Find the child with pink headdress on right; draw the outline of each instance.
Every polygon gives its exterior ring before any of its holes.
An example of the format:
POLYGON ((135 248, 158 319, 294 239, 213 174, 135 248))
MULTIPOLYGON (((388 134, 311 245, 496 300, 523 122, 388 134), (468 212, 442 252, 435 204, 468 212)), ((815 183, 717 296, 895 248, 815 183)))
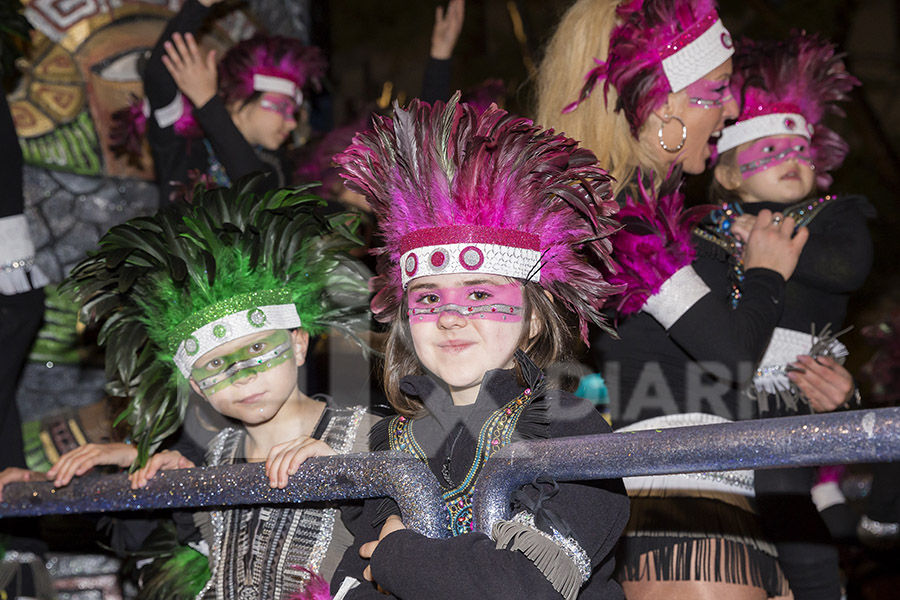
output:
MULTIPOLYGON (((859 81, 845 70, 842 57, 832 44, 818 36, 795 33, 787 40, 775 42, 742 41, 738 46, 731 87, 743 106, 738 121, 724 129, 717 143, 718 157, 711 197, 722 207, 713 214, 715 223, 707 229, 721 240, 732 243, 736 290, 740 287, 740 249, 761 209, 780 211, 810 231, 793 276, 787 281, 784 310, 747 393, 758 401, 760 416, 779 416, 836 410, 859 396, 848 372, 840 366, 848 350, 834 338, 845 319, 849 294, 861 287, 871 268, 872 248, 866 220, 874 215, 871 205, 862 196, 825 194, 833 180, 829 172, 842 164, 849 145, 822 122, 827 113, 844 114, 836 103, 847 99, 847 94, 859 81), (841 390, 841 394, 825 393, 827 387, 841 390), (814 377, 817 385, 806 385, 814 377)), ((832 501, 822 496, 825 486, 811 500, 810 489, 815 480, 815 469, 758 470, 755 477, 756 499, 764 529, 779 550, 779 561, 798 600, 841 597, 837 553, 812 500, 825 507, 832 501)))

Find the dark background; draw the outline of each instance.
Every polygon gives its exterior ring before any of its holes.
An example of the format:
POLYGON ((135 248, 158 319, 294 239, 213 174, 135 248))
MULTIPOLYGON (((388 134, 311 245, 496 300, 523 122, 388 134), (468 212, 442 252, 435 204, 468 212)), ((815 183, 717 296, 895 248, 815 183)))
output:
MULTIPOLYGON (((900 300, 900 278, 896 264, 900 242, 895 190, 900 189, 900 158, 897 150, 900 139, 900 72, 897 67, 900 56, 900 2, 895 0, 721 0, 719 11, 726 25, 736 38, 744 35, 760 39, 785 37, 794 28, 828 35, 846 54, 847 69, 864 82, 846 106, 847 119, 829 118, 829 124, 849 141, 852 150, 843 167, 836 172, 832 193, 862 193, 868 197, 879 214, 870 224, 876 251, 875 265, 864 288, 853 296, 848 323, 856 327, 842 338, 852 351, 848 364, 854 371, 872 354, 859 333, 863 326, 877 321, 900 300)), ((311 3, 313 40, 326 47, 331 59, 333 122, 341 125, 377 99, 396 98, 402 102, 418 94, 429 46, 436 2, 323 0, 311 3)), ((533 100, 532 74, 547 39, 570 2, 538 0, 468 0, 465 24, 453 58, 452 88, 467 90, 490 78, 500 78, 505 82, 507 110, 526 115, 532 114, 533 100)), ((690 177, 686 188, 690 204, 706 201, 707 176, 690 177)))

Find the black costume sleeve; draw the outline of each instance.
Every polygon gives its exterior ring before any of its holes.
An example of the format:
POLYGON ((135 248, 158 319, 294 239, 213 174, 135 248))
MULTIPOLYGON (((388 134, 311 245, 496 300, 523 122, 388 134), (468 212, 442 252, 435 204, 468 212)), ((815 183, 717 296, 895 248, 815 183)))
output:
MULTIPOLYGON (((152 112, 148 120, 148 138, 154 150, 154 158, 159 184, 167 190, 171 181, 188 182, 188 171, 194 168, 206 169, 206 165, 188 157, 189 151, 204 154, 201 140, 187 140, 175 133, 174 125, 162 128, 156 120, 154 111, 168 106, 175 101, 179 93, 178 87, 161 60, 165 53, 164 42, 171 40, 174 33, 194 33, 201 28, 211 9, 202 5, 196 0, 187 0, 180 11, 168 24, 153 50, 144 70, 144 91, 152 112), (196 150, 189 145, 200 146, 196 150)), ((203 106, 195 108, 194 116, 232 182, 249 173, 262 171, 267 172, 273 170, 257 156, 253 149, 234 124, 220 97, 216 95, 203 106)))
POLYGON ((832 205, 825 208, 827 212, 815 219, 825 226, 810 228, 810 234, 791 279, 812 288, 832 293, 848 293, 859 289, 863 284, 871 268, 873 257, 873 248, 866 220, 874 215, 874 210, 865 199, 858 196, 834 199, 832 205))
MULTIPOLYGON (((523 553, 496 548, 496 542, 483 533, 472 533, 448 539, 431 539, 410 530, 402 530, 390 534, 380 542, 371 559, 372 574, 381 587, 404 600, 448 600, 462 598, 518 599, 522 598, 558 600, 560 595, 531 561, 523 553)), ((565 521, 571 529, 571 534, 591 559, 593 575, 581 590, 579 598, 622 599, 622 589, 611 578, 614 567, 614 548, 628 518, 628 501, 621 480, 561 484, 557 494, 543 503, 543 507, 565 521)), ((584 400, 561 392, 551 405, 551 435, 582 435, 611 431, 602 417, 584 400), (578 412, 581 418, 561 418, 578 412)), ((348 598, 381 598, 371 585, 364 584, 349 594, 348 598)), ((356 553, 360 544, 375 538, 355 541, 356 553)), ((341 582, 334 581, 333 590, 341 582)), ((358 563, 364 568, 366 560, 358 563)))
MULTIPOLYGON (((272 170, 270 166, 263 162, 237 128, 227 111, 221 97, 216 95, 203 106, 194 111, 195 116, 211 145, 216 156, 225 168, 230 180, 234 182, 244 176, 254 172, 268 172, 272 170)), ((266 180, 271 181, 274 177, 270 176, 266 180)))
POLYGON ((427 62, 424 74, 421 95, 421 100, 430 103, 437 101, 447 102, 450 97, 451 59, 438 59, 431 57, 427 62))
MULTIPOLYGON (((143 75, 144 93, 150 105, 151 112, 169 105, 174 101, 179 92, 177 85, 161 60, 166 55, 164 43, 170 40, 174 33, 194 33, 200 29, 211 9, 204 6, 196 0, 187 0, 182 8, 168 23, 152 51, 150 57, 145 66, 143 75)), ((161 141, 169 136, 174 136, 174 127, 160 129, 155 119, 151 113, 148 131, 155 132, 154 137, 159 137, 161 141)))
POLYGON ((0 218, 21 214, 24 208, 22 175, 23 169, 23 157, 14 124, 5 94, 0 93, 0 146, 0 162, 3 166, 0 170, 0 199, 0 218))
POLYGON ((713 361, 727 366, 730 373, 752 375, 743 366, 748 364, 756 365, 767 347, 770 337, 782 314, 785 289, 785 281, 777 272, 762 268, 748 269, 741 287, 742 295, 738 308, 732 309, 730 303, 730 295, 721 294, 721 290, 706 277, 710 270, 721 271, 723 267, 718 261, 699 257, 694 262, 695 269, 712 290, 695 303, 668 331, 669 336, 696 361, 713 361))

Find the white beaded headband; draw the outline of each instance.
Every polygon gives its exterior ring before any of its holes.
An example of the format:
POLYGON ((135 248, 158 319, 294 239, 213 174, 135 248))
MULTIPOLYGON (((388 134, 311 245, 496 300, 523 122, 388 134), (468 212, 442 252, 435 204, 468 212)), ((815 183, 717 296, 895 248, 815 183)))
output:
POLYGON ((722 64, 734 54, 734 48, 732 38, 715 11, 712 11, 659 51, 663 69, 672 91, 677 92, 699 80, 722 64))
POLYGON ((739 121, 734 124, 724 128, 717 143, 717 149, 720 154, 737 147, 744 143, 763 138, 779 135, 795 135, 804 137, 809 141, 813 133, 813 128, 801 114, 780 112, 757 116, 739 121))
POLYGON ((439 274, 476 273, 499 275, 539 282, 541 261, 540 236, 525 232, 481 226, 465 225, 422 229, 406 235, 401 241, 401 281, 404 289, 413 278, 439 274))
POLYGON ((296 306, 290 302, 290 290, 264 290, 227 299, 196 313, 179 325, 169 337, 169 347, 176 365, 185 378, 189 378, 194 364, 201 356, 224 344, 247 335, 263 331, 298 328, 302 325, 296 306))
POLYGON ((263 92, 270 92, 283 94, 294 99, 297 104, 301 104, 303 97, 302 92, 295 82, 285 78, 257 73, 253 75, 253 90, 263 92))

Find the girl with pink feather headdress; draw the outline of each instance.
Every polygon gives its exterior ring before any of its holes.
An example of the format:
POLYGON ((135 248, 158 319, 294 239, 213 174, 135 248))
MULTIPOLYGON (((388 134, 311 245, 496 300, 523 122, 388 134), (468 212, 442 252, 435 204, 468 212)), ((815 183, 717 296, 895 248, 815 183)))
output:
POLYGON ((140 157, 144 138, 148 139, 152 151, 161 201, 188 196, 197 182, 212 187, 227 186, 244 176, 258 171, 268 174, 259 185, 260 192, 288 184, 289 175, 279 150, 297 126, 304 89, 315 86, 324 74, 326 62, 320 50, 289 37, 257 35, 232 46, 217 65, 215 50, 203 52, 194 36, 219 0, 186 0, 180 11, 169 23, 149 57, 143 75, 145 99, 117 113, 111 146, 116 153, 140 157))
MULTIPOLYGON (((827 114, 845 115, 838 104, 859 81, 848 72, 834 45, 817 35, 794 32, 785 41, 742 41, 738 47, 732 86, 743 107, 737 121, 725 128, 717 143, 718 157, 711 197, 720 207, 705 230, 732 250, 727 257, 733 269, 740 272, 741 246, 761 209, 780 211, 808 229, 809 237, 794 274, 787 283, 784 311, 755 373, 747 394, 758 401, 761 416, 779 416, 834 410, 858 397, 851 375, 840 366, 848 352, 833 332, 843 326, 850 293, 862 287, 872 265, 872 245, 866 221, 875 211, 862 196, 826 194, 833 180, 829 172, 841 166, 849 145, 823 122, 827 114), (805 385, 813 376, 818 379, 816 386, 805 385), (841 393, 825 394, 828 387, 841 393)), ((797 599, 841 597, 838 555, 816 507, 834 504, 839 497, 826 486, 815 486, 815 468, 757 471, 755 478, 756 498, 764 528, 779 549, 779 560, 797 599)), ((735 277, 735 292, 739 292, 741 281, 735 277)))
POLYGON ((427 105, 415 99, 406 110, 396 107, 393 119, 376 117, 373 129, 357 135, 352 146, 336 157, 348 186, 368 198, 383 234, 372 309, 377 319, 390 323, 383 374, 386 394, 397 415, 383 419, 371 430, 372 449, 408 452, 429 466, 443 489, 449 539, 430 539, 404 528, 392 501, 370 500, 352 527, 356 539, 331 583, 333 589, 343 586, 341 598, 381 598, 380 589, 402 599, 515 598, 623 598, 621 587, 612 580, 615 546, 627 516, 627 501, 620 480, 565 484, 543 477, 519 489, 512 498, 514 516, 486 533, 473 531, 472 494, 482 468, 496 451, 512 441, 608 432, 610 428, 590 403, 547 382, 543 370, 565 359, 575 346, 577 330, 585 341, 588 322, 608 330, 599 308, 614 289, 601 278, 599 263, 614 271, 606 238, 615 228, 610 216, 618 209, 609 195, 610 179, 591 153, 570 140, 492 106, 483 112, 460 102, 458 93, 448 104, 427 105))

